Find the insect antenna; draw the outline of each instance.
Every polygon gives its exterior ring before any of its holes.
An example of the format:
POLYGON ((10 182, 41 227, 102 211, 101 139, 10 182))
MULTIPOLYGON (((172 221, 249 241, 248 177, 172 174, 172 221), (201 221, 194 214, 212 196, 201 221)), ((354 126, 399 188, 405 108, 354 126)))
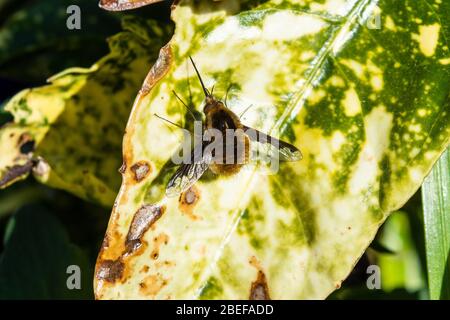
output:
POLYGON ((239 118, 243 118, 241 117, 254 105, 252 104, 248 106, 239 116, 239 118))
POLYGON ((232 82, 227 88, 225 96, 224 101, 225 106, 228 107, 227 104, 227 100, 229 92, 231 89, 233 85, 232 82))
POLYGON ((162 117, 155 113, 154 115, 160 119, 165 121, 181 129, 185 129, 183 127, 178 124, 175 123, 167 119, 162 117))
POLYGON ((175 96, 185 107, 189 113, 192 117, 195 122, 197 120, 190 106, 187 105, 177 94, 173 89, 172 91, 175 96))
POLYGON ((201 84, 201 85, 206 97, 211 96, 211 95, 207 89, 206 88, 199 72, 191 56, 189 56, 190 59, 196 72, 196 73, 201 84))
POLYGON ((186 62, 186 67, 187 81, 189 96, 189 104, 193 103, 192 102, 192 91, 190 86, 189 69, 189 65, 187 60, 186 62))

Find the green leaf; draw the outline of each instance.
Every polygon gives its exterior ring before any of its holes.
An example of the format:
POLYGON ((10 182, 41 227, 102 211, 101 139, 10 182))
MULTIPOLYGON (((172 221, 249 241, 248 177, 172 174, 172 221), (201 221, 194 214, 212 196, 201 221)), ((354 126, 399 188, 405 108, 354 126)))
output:
POLYGON ((419 256, 415 247, 409 218, 406 212, 399 211, 392 214, 386 222, 380 235, 380 242, 396 253, 390 254, 381 253, 377 254, 377 260, 376 264, 380 267, 381 273, 381 286, 384 291, 389 292, 400 289, 404 289, 410 292, 416 292, 424 287, 425 281, 421 268, 419 256))
POLYGON ((431 299, 450 299, 450 197, 450 154, 448 148, 435 166, 425 181, 422 188, 422 192, 424 215, 425 236, 429 290, 431 299))
POLYGON ((45 208, 38 206, 27 206, 18 211, 9 221, 5 237, 5 249, 0 258, 0 299, 82 299, 92 298, 92 269, 85 254, 77 247, 71 243, 66 232, 60 222, 53 217, 45 208), (73 264, 79 267, 81 272, 80 289, 69 290, 67 286, 67 279, 72 273, 67 273, 67 268, 73 264))
POLYGON ((121 143, 126 122, 135 94, 144 78, 147 70, 156 58, 160 46, 170 31, 169 27, 162 27, 152 20, 144 21, 135 17, 124 19, 125 31, 113 37, 109 41, 112 52, 88 69, 80 68, 69 69, 51 78, 49 85, 37 88, 24 90, 11 99, 5 109, 13 114, 15 122, 6 124, 0 131, 0 148, 2 155, 0 159, 0 187, 5 187, 16 181, 25 178, 32 169, 36 178, 50 186, 66 190, 78 196, 111 207, 120 184, 120 175, 116 172, 121 165, 121 143), (34 144, 34 149, 29 150, 34 144))
POLYGON ((449 19, 450 4, 446 1, 330 0, 326 1, 221 1, 181 1, 171 14, 177 26, 175 34, 151 71, 132 111, 124 139, 124 170, 122 187, 116 201, 96 269, 96 297, 101 298, 246 299, 256 294, 275 299, 320 299, 326 297, 341 284, 373 239, 379 227, 392 211, 399 209, 417 190, 434 163, 450 142, 450 84, 449 19), (170 91, 175 91, 201 112, 205 98, 187 57, 193 57, 208 88, 215 84, 215 97, 224 98, 229 85, 234 84, 228 95, 228 107, 238 115, 252 105, 242 119, 243 123, 290 142, 302 150, 304 157, 301 162, 281 164, 278 174, 265 175, 250 168, 230 177, 207 174, 188 191, 193 203, 183 204, 184 194, 179 199, 164 197, 166 185, 174 170, 171 156, 179 149, 182 131, 167 126, 155 114, 187 127, 191 126, 188 113, 170 91), (377 13, 381 18, 381 28, 376 29, 377 13), (188 78, 192 95, 189 102, 188 78))

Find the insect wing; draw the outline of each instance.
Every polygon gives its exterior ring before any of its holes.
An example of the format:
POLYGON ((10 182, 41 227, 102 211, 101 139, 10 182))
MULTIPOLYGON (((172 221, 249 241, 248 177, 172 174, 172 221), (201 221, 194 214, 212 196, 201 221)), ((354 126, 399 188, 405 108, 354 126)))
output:
POLYGON ((176 196, 185 191, 195 183, 203 174, 208 168, 211 162, 212 156, 211 152, 205 152, 206 145, 205 144, 199 145, 192 150, 191 155, 191 162, 181 165, 170 179, 167 185, 166 190, 166 194, 168 197, 172 197, 176 196))
POLYGON ((123 11, 137 8, 150 4, 162 1, 163 0, 100 0, 99 6, 103 9, 110 11, 123 11))
POLYGON ((300 150, 291 144, 281 140, 275 138, 269 135, 263 133, 257 130, 244 125, 244 130, 250 139, 250 140, 254 141, 259 142, 260 146, 257 146, 258 154, 264 153, 265 154, 272 158, 277 158, 281 161, 286 161, 291 162, 298 161, 302 159, 302 155, 300 150))

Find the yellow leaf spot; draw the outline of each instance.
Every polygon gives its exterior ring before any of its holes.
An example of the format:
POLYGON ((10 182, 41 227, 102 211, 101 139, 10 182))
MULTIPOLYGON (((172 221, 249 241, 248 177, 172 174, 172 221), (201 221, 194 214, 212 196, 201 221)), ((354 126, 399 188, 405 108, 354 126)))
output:
POLYGON ((345 84, 344 80, 340 77, 336 76, 332 76, 330 79, 331 84, 336 87, 344 87, 345 85, 345 84))
POLYGON ((306 35, 319 32, 325 25, 324 21, 314 17, 303 15, 297 15, 287 12, 279 12, 268 16, 265 20, 262 33, 266 39, 273 40, 290 40, 300 38, 306 35), (298 27, 291 27, 296 26, 298 27))
POLYGON ((371 79, 371 84, 375 91, 381 91, 383 87, 383 80, 382 76, 378 75, 374 75, 371 79))
POLYGON ((393 19, 389 16, 387 16, 385 20, 385 26, 388 30, 392 31, 396 31, 397 29, 396 25, 395 24, 393 19))
POLYGON ((314 91, 309 98, 310 103, 314 105, 321 101, 326 95, 326 92, 324 90, 320 89, 315 91, 314 91))
POLYGON ((358 96, 354 88, 350 88, 350 89, 346 91, 344 101, 345 114, 350 117, 354 116, 360 112, 361 112, 361 104, 358 96))
POLYGON ((351 69, 355 73, 358 78, 362 79, 364 74, 364 66, 360 63, 354 60, 351 60, 345 59, 341 61, 341 63, 351 69))
POLYGON ((346 140, 344 135, 339 131, 335 131, 333 135, 331 140, 331 144, 333 152, 338 152, 345 141, 346 140))
POLYGON ((436 48, 438 44, 440 28, 440 25, 436 23, 432 25, 423 25, 419 27, 419 35, 413 35, 414 40, 418 41, 421 51, 425 56, 430 57, 434 55, 436 48))
POLYGON ((413 124, 415 125, 410 125, 409 127, 409 131, 418 133, 421 132, 421 126, 418 124, 413 124))
POLYGON ((382 158, 386 149, 389 145, 391 132, 393 121, 393 115, 389 112, 387 112, 385 106, 381 106, 374 108, 364 119, 366 139, 358 160, 355 166, 355 171, 349 182, 349 189, 351 193, 356 194, 361 192, 367 186, 368 182, 375 182, 379 173, 378 163, 382 158))
POLYGON ((316 54, 315 52, 311 51, 304 51, 303 53, 302 51, 300 58, 302 61, 306 61, 312 59, 316 54))

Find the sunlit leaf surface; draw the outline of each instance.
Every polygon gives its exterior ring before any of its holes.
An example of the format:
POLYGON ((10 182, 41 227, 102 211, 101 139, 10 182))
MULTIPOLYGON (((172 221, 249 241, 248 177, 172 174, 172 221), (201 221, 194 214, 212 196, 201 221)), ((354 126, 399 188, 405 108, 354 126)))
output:
POLYGON ((447 1, 329 0, 325 1, 197 1, 182 1, 172 13, 176 26, 174 37, 161 53, 134 105, 124 139, 124 164, 123 183, 113 211, 104 244, 98 259, 95 285, 97 298, 172 298, 229 299, 268 298, 275 299, 324 298, 341 284, 390 212, 400 207, 419 187, 428 171, 449 142, 449 117, 450 55, 448 47, 450 5, 447 1), (198 111, 202 110, 203 93, 188 61, 189 54, 193 57, 208 87, 215 85, 215 96, 222 98, 231 83, 228 105, 237 115, 251 105, 241 121, 290 142, 302 150, 305 159, 299 162, 281 165, 277 175, 265 175, 253 170, 244 170, 231 177, 206 175, 180 199, 164 197, 165 186, 173 171, 171 156, 179 149, 182 132, 155 117, 154 113, 188 127, 191 121, 184 108, 173 96, 172 89, 189 101, 188 78, 192 95, 192 103, 198 111), (137 176, 138 169, 146 174, 137 176))

